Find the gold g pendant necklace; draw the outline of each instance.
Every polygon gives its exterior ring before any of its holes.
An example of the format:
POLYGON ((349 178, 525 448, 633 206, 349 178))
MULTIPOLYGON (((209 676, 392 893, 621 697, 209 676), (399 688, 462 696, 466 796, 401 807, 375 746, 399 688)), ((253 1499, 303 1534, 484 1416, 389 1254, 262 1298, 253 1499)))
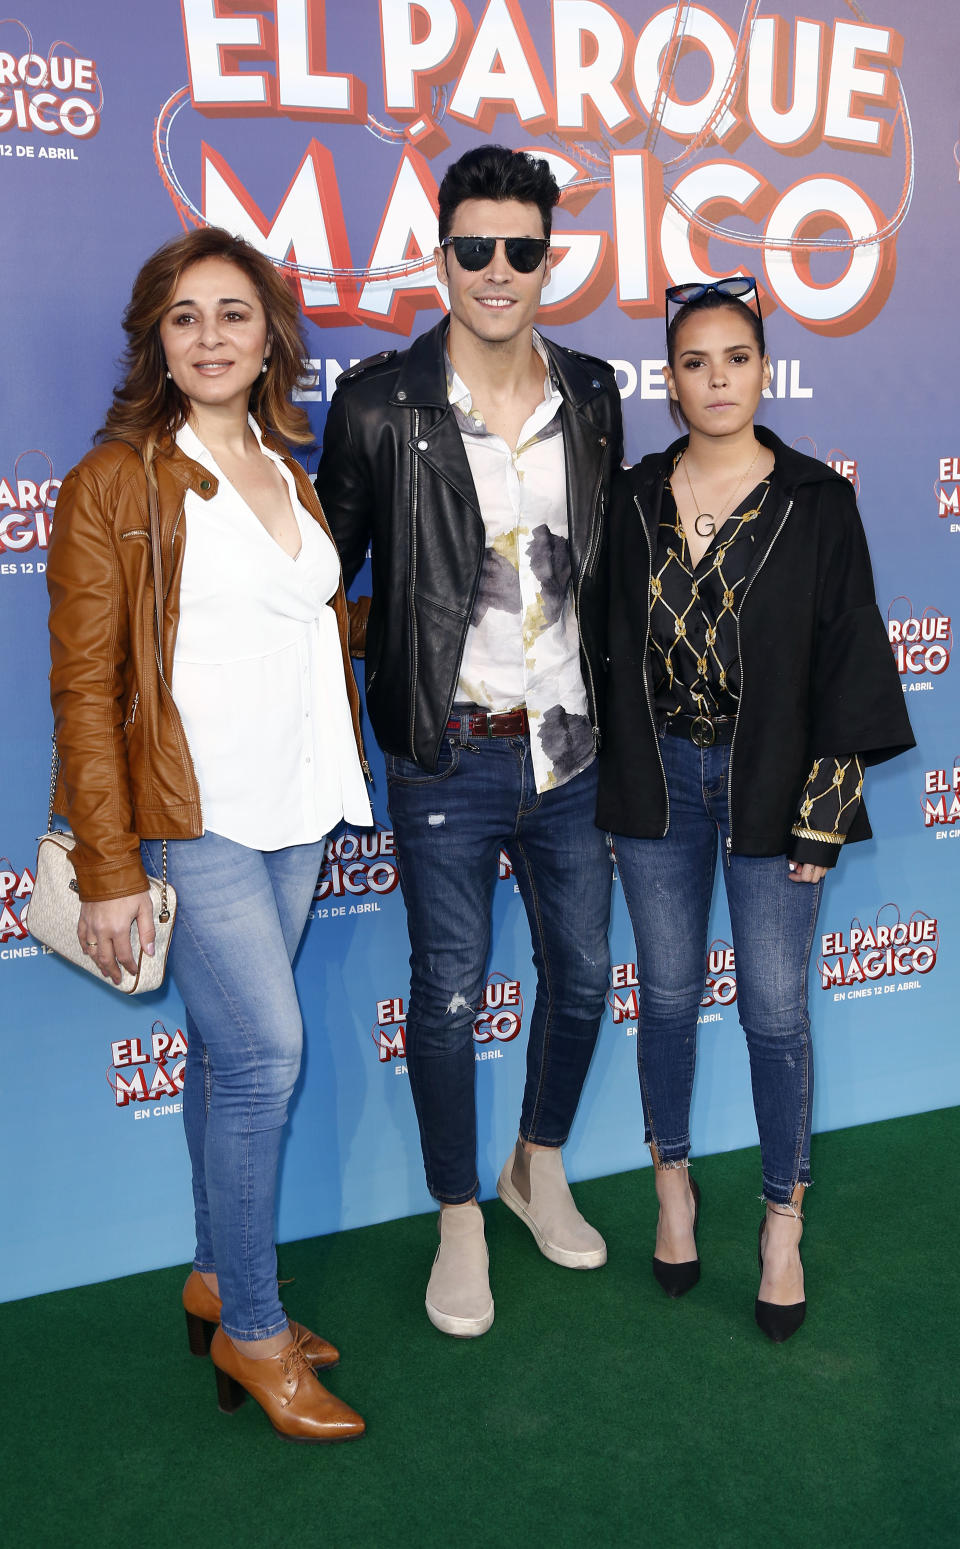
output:
POLYGON ((695 533, 701 537, 712 538, 722 525, 728 511, 732 509, 736 495, 745 482, 757 461, 763 448, 762 443, 758 443, 756 452, 751 462, 739 479, 730 497, 723 507, 719 516, 701 510, 690 476, 687 464, 687 453, 685 449, 682 460, 684 473, 697 513, 694 524, 695 533))

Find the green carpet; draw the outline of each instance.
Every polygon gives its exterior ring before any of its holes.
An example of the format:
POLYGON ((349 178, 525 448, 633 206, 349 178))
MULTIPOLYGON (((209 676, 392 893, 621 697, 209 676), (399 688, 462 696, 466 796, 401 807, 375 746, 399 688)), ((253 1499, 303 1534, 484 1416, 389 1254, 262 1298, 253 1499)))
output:
POLYGON ((179 1295, 184 1269, 157 1272, 0 1306, 4 1342, 3 1543, 6 1549, 46 1546, 225 1546, 462 1549, 510 1545, 791 1549, 795 1546, 952 1546, 960 1542, 956 1264, 952 1175, 960 1139, 960 1109, 817 1136, 803 1252, 810 1308, 805 1326, 789 1344, 773 1347, 755 1327, 758 1154, 754 1149, 700 1160, 702 1280, 689 1297, 671 1303, 650 1276, 655 1208, 650 1170, 582 1183, 577 1200, 608 1241, 611 1261, 597 1273, 572 1273, 541 1259, 524 1227, 498 1202, 485 1206, 497 1314, 493 1329, 479 1341, 453 1341, 431 1328, 423 1310, 424 1287, 436 1241, 433 1217, 421 1217, 289 1245, 281 1250, 281 1274, 297 1277, 284 1293, 291 1314, 337 1342, 345 1356, 327 1383, 368 1418, 366 1439, 337 1447, 295 1447, 278 1440, 252 1401, 229 1419, 218 1412, 212 1368, 188 1353, 179 1295))

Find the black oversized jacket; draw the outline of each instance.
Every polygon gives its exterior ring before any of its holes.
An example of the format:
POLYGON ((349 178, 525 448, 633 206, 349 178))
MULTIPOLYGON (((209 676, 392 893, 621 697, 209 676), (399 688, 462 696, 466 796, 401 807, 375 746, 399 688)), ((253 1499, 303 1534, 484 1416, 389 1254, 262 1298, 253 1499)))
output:
MULTIPOLYGON (((328 413, 316 489, 340 553, 346 585, 353 581, 372 541, 372 598, 365 644, 367 707, 380 748, 434 769, 458 682, 464 645, 482 568, 486 534, 461 434, 447 396, 443 321, 402 352, 387 351, 342 374, 328 413)), ((610 477, 622 458, 622 428, 619 391, 610 365, 543 340, 561 393, 572 587, 580 635, 581 661, 593 727, 599 727, 605 650, 606 590, 602 545, 610 477)))
MULTIPOLYGON (((769 540, 743 596, 738 619, 742 685, 730 766, 730 852, 770 856, 789 852, 800 797, 815 757, 858 755, 865 766, 883 761, 915 745, 893 656, 876 602, 869 555, 851 484, 824 464, 788 447, 772 433, 758 426, 756 436, 776 454, 772 494, 779 497, 769 540)), ((601 756, 598 822, 614 832, 642 838, 663 837, 669 820, 666 784, 654 725, 648 641, 651 556, 655 546, 665 480, 684 439, 617 476, 612 492, 609 531, 610 612, 606 723, 601 756)), ((861 803, 846 842, 871 837, 866 811, 861 803)))

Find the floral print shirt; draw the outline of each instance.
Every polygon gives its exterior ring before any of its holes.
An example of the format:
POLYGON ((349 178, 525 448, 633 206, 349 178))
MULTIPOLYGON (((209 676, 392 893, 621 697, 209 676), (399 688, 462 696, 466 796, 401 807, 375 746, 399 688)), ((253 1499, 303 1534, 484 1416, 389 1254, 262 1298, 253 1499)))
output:
POLYGON ((534 345, 546 368, 543 398, 523 425, 515 449, 487 429, 480 411, 473 408, 471 394, 447 357, 447 395, 460 429, 487 537, 479 585, 462 659, 456 702, 496 711, 527 708, 533 769, 538 792, 561 786, 588 766, 596 754, 580 662, 580 644, 571 581, 564 446, 560 410, 563 402, 540 338, 534 333, 534 345))

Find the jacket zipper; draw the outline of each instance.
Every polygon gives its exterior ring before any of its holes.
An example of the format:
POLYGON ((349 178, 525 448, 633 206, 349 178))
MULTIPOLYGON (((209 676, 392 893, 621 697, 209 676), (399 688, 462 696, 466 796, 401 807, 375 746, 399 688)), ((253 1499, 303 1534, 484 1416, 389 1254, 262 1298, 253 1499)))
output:
POLYGON ((174 523, 170 538, 170 558, 172 567, 174 545, 179 525, 184 513, 184 507, 182 504, 174 523))
MULTIPOLYGON (((368 762, 365 756, 365 749, 361 738, 361 764, 368 782, 372 785, 373 779, 368 762)), ((376 674, 377 669, 374 670, 369 679, 365 681, 366 692, 369 692, 376 674)))
POLYGON ((794 502, 791 498, 769 545, 761 561, 750 580, 744 592, 736 619, 737 654, 740 665, 740 696, 731 745, 728 769, 728 833, 725 843, 725 858, 728 868, 731 862, 732 854, 733 825, 732 810, 733 773, 736 739, 739 723, 739 708, 742 703, 745 678, 744 665, 740 645, 740 621, 747 598, 756 580, 764 566, 789 516, 794 502))
MULTIPOLYGON (((670 805, 669 790, 659 744, 647 670, 650 639, 650 623, 651 617, 650 590, 648 584, 647 593, 647 616, 642 671, 646 701, 651 725, 654 735, 654 743, 662 776, 666 805, 666 822, 661 837, 665 837, 669 829, 670 815, 670 805)), ((633 495, 641 521, 641 525, 648 548, 651 578, 654 558, 652 545, 638 495, 633 495)))
MULTIPOLYGON (((583 582, 591 567, 594 551, 598 544, 602 524, 604 503, 602 493, 603 465, 606 453, 604 450, 593 499, 594 520, 587 551, 578 581, 575 599, 575 613, 580 641, 583 646, 583 634, 581 624, 581 601, 583 582)), ((595 751, 599 752, 601 741, 601 734, 598 722, 598 704, 594 680, 588 652, 584 646, 581 654, 586 665, 593 722, 592 732, 595 751)))
MULTIPOLYGON (((415 761, 414 740, 416 717, 416 698, 417 668, 416 629, 414 607, 414 581, 416 565, 416 528, 415 523, 418 482, 418 461, 415 457, 412 472, 412 497, 414 505, 414 526, 411 538, 412 557, 411 574, 411 584, 409 598, 411 621, 411 653, 413 665, 413 675, 411 683, 410 718, 410 752, 415 761)), ((465 642, 482 574, 483 558, 483 547, 477 567, 463 629, 460 646, 461 661, 465 642)), ((451 714, 459 679, 454 678, 442 723, 441 741, 451 714)), ((420 432, 420 410, 413 410, 413 439, 418 439, 420 432)), ((367 685, 368 692, 373 680, 372 676, 367 685)), ((470 746, 469 752, 479 751, 470 746)))
MULTIPOLYGON (((486 539, 484 531, 479 560, 475 572, 468 604, 461 632, 459 648, 459 661, 461 666, 467 638, 482 577, 486 539)), ((447 724, 451 717, 459 683, 459 666, 457 674, 452 684, 442 720, 441 743, 446 731, 447 724)), ((468 742, 461 740, 459 746, 472 754, 478 754, 480 750, 468 742)), ((482 517, 477 509, 477 518, 482 528, 482 517)), ((439 742, 435 755, 439 752, 439 742)))
POLYGON ((139 702, 139 689, 135 693, 129 714, 124 724, 124 729, 134 724, 139 702))
MULTIPOLYGON (((411 531, 410 535, 411 553, 409 599, 411 642, 411 678, 409 731, 411 760, 416 761, 415 744, 416 695, 418 672, 417 635, 415 608, 415 589, 417 558, 418 459, 414 455, 412 467, 411 512, 411 531)), ((419 409, 413 409, 413 440, 418 439, 420 418, 419 409)))
MULTIPOLYGON (((183 729, 182 722, 169 685, 165 677, 162 653, 163 618, 156 617, 156 628, 155 651, 161 688, 166 690, 174 712, 171 721, 185 765, 192 771, 197 790, 198 804, 199 806, 199 783, 196 777, 196 772, 183 729)), ((183 505, 181 505, 170 538, 172 564, 174 539, 183 515, 183 505)), ((161 557, 160 592, 165 604, 167 592, 164 582, 161 557)))

